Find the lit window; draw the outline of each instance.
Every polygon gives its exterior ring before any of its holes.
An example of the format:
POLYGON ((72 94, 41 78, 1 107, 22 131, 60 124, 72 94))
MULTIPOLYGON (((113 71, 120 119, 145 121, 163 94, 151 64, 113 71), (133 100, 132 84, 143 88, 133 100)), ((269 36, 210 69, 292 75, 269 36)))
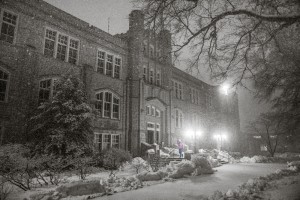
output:
POLYGON ((113 68, 113 55, 107 55, 106 68, 106 75, 108 76, 112 76, 113 68))
POLYGON ((6 101, 7 98, 8 88, 9 74, 5 72, 5 71, 0 68, 0 102, 2 102, 6 101))
POLYGON ((71 37, 58 32, 54 30, 46 29, 45 39, 44 50, 44 55, 51 57, 53 57, 63 61, 68 62, 72 64, 77 64, 78 60, 79 53, 79 41, 71 38, 71 37))
POLYGON ((1 17, 2 15, 2 17, 0 21, 1 29, 1 31, 0 40, 5 41, 11 43, 15 42, 14 41, 16 29, 17 23, 17 15, 14 14, 5 10, 3 10, 1 17))
POLYGON ((177 109, 175 111, 175 127, 178 128, 182 128, 183 120, 183 114, 181 110, 177 109))
POLYGON ((97 111, 100 117, 115 119, 119 119, 120 107, 120 100, 117 96, 110 92, 109 92, 105 91, 107 92, 102 92, 96 93, 96 97, 95 108, 97 111))
POLYGON ((121 59, 119 58, 115 58, 115 62, 114 73, 114 78, 118 78, 119 80, 120 76, 121 63, 121 59))
POLYGON ((104 74, 105 64, 105 52, 101 51, 98 51, 98 57, 97 68, 97 72, 102 73, 100 74, 104 74))
POLYGON ((48 101, 53 98, 53 97, 56 93, 56 91, 57 79, 44 79, 46 80, 41 80, 39 84, 39 99, 38 101, 39 105, 44 102, 48 101))

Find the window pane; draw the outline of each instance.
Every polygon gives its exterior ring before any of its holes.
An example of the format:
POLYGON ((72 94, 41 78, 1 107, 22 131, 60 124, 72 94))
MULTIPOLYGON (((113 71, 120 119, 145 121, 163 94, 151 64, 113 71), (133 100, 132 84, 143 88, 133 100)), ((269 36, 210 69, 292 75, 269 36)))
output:
POLYGON ((111 76, 112 76, 113 64, 113 56, 111 55, 107 55, 106 70, 106 75, 111 76))
POLYGON ((45 55, 53 57, 54 55, 55 43, 56 37, 56 33, 55 31, 47 30, 46 29, 46 33, 45 44, 44 53, 45 55))
POLYGON ((43 102, 48 101, 50 99, 51 89, 51 79, 46 80, 40 81, 39 99, 39 104, 43 102))
POLYGON ((68 62, 72 64, 76 64, 77 60, 77 56, 78 50, 72 49, 70 47, 69 52, 69 57, 68 62))
POLYGON ((57 54, 57 58, 63 61, 65 61, 66 57, 67 45, 68 41, 68 37, 63 35, 59 34, 58 39, 57 54))
POLYGON ((0 81, 0 101, 5 101, 6 92, 7 86, 7 81, 1 80, 0 81))
POLYGON ((97 68, 97 72, 102 73, 100 74, 104 74, 105 58, 105 52, 99 51, 98 52, 98 59, 97 68))
POLYGON ((111 108, 112 94, 108 92, 105 93, 104 109, 104 117, 106 117, 110 118, 111 116, 111 108))
POLYGON ((96 97, 95 108, 99 113, 99 114, 102 118, 103 112, 103 92, 96 94, 96 97))
POLYGON ((3 20, 1 30, 0 40, 7 41, 5 42, 13 43, 15 29, 17 21, 17 16, 12 14, 5 11, 3 13, 3 20))
POLYGON ((115 98, 113 98, 113 118, 118 119, 119 117, 119 99, 115 98))

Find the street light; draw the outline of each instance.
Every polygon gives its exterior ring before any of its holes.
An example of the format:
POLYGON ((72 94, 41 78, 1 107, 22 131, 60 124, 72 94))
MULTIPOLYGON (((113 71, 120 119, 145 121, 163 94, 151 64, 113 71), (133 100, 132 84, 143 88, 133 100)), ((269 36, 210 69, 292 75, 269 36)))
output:
POLYGON ((227 96, 228 95, 228 91, 230 87, 230 85, 226 83, 225 83, 223 84, 222 84, 220 89, 222 94, 226 95, 227 96))
POLYGON ((186 136, 190 139, 194 141, 194 152, 195 154, 197 150, 196 145, 197 137, 200 137, 202 135, 202 131, 201 129, 195 130, 197 129, 187 129, 186 132, 186 136))
POLYGON ((214 135, 214 138, 217 142, 218 148, 220 152, 222 148, 222 142, 227 140, 227 135, 224 133, 220 134, 218 134, 214 135))

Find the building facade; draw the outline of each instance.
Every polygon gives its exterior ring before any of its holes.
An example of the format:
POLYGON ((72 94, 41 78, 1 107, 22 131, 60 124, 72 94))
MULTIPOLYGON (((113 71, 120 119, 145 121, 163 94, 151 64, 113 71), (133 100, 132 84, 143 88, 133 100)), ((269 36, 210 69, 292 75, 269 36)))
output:
POLYGON ((136 10, 131 12, 129 19, 129 30, 125 33, 113 36, 41 0, 1 0, 0 5, 0 121, 1 144, 11 142, 23 142, 26 136, 25 123, 39 103, 50 100, 55 93, 55 81, 65 74, 73 74, 79 76, 85 85, 89 103, 97 113, 91 124, 94 131, 95 148, 99 150, 114 147, 128 150, 135 155, 143 153, 142 145, 155 143, 161 146, 172 146, 179 137, 191 146, 196 145, 201 148, 207 148, 215 145, 215 141, 211 139, 214 132, 227 131, 231 142, 225 145, 229 149, 237 151, 240 137, 237 95, 233 93, 225 97, 220 95, 217 86, 209 85, 173 66, 171 54, 171 34, 165 29, 156 34, 145 29, 143 12, 136 10), (201 138, 193 138, 200 129, 202 133, 201 138), (192 136, 188 139, 187 132, 192 132, 192 136))

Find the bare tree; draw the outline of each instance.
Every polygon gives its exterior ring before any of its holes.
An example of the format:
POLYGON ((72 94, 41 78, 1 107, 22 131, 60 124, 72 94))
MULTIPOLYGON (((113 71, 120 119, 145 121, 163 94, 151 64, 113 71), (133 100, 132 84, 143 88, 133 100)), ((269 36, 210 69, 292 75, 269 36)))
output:
POLYGON ((258 66, 254 58, 259 57, 266 60, 269 54, 270 45, 274 40, 278 33, 287 29, 294 24, 300 24, 300 0, 247 0, 243 1, 235 0, 132 0, 145 10, 147 24, 156 31, 165 26, 169 27, 174 35, 173 40, 174 51, 175 55, 185 47, 189 47, 193 56, 190 63, 190 67, 198 69, 203 66, 208 66, 212 76, 218 80, 222 80, 230 78, 234 84, 242 84, 244 79, 251 78, 255 75, 258 66))
POLYGON ((276 151, 280 141, 280 137, 286 133, 287 132, 283 132, 282 127, 282 117, 277 115, 276 113, 265 113, 260 115, 260 117, 256 120, 250 123, 248 127, 249 132, 255 136, 260 136, 261 139, 263 144, 267 146, 267 150, 272 157, 273 157, 276 151))

